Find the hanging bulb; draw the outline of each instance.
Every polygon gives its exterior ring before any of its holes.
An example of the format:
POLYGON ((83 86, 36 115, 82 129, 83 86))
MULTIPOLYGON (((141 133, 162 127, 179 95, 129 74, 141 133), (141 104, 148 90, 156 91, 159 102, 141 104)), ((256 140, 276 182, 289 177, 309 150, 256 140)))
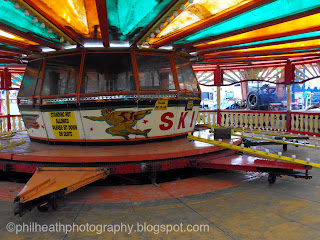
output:
POLYGON ((165 26, 163 22, 162 22, 160 26, 161 28, 165 28, 165 26))
POLYGON ((25 10, 24 14, 27 18, 30 14, 28 10, 25 10))
POLYGON ((173 16, 176 17, 178 16, 177 11, 175 9, 173 12, 173 16))
POLYGON ((64 38, 62 36, 60 39, 60 42, 64 42, 64 38))
POLYGON ((181 4, 180 10, 181 9, 183 11, 186 9, 184 5, 185 4, 181 4))
POLYGON ((155 37, 155 34, 153 33, 151 33, 150 37, 153 38, 155 37))
POLYGON ((21 8, 20 7, 18 3, 19 2, 15 2, 14 8, 17 9, 21 8))
POLYGON ((38 22, 38 18, 36 17, 34 17, 33 22, 36 23, 38 22))
POLYGON ((148 36, 146 39, 146 42, 149 42, 150 40, 150 38, 148 36))
POLYGON ((69 46, 70 44, 69 40, 68 42, 67 40, 66 45, 69 46))
POLYGON ((45 28, 45 24, 43 23, 41 23, 40 27, 43 28, 45 28))
POLYGON ((158 27, 157 27, 155 31, 156 34, 157 32, 157 35, 160 31, 158 27))
POLYGON ((50 34, 52 33, 52 29, 50 27, 47 32, 50 34))
POLYGON ((192 0, 188 0, 189 4, 191 4, 195 1, 192 0))
POLYGON ((170 17, 168 15, 166 22, 170 23, 171 21, 170 17))

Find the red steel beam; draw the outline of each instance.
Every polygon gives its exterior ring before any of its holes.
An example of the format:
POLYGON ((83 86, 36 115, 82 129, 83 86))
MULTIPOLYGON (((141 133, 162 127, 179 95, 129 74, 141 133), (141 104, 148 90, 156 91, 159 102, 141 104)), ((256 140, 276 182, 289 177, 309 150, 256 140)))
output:
POLYGON ((24 32, 7 25, 2 23, 0 23, 0 29, 10 33, 29 40, 40 44, 54 49, 61 50, 63 49, 63 47, 48 41, 44 40, 40 38, 24 32))
POLYGON ((2 51, 6 53, 11 53, 24 54, 29 55, 27 54, 32 54, 32 51, 28 50, 24 50, 16 49, 9 48, 5 46, 0 46, 0 51, 2 51))
POLYGON ((78 45, 83 46, 83 45, 82 41, 80 41, 78 36, 72 31, 66 27, 60 24, 55 20, 55 16, 51 16, 41 9, 31 0, 22 0, 25 2, 29 5, 35 10, 38 12, 49 21, 58 28, 75 41, 78 45))
POLYGON ((320 8, 316 8, 311 10, 296 14, 286 17, 279 19, 274 20, 264 23, 245 28, 236 30, 235 31, 227 32, 227 33, 212 37, 208 37, 203 39, 188 43, 187 44, 175 45, 175 48, 192 48, 195 50, 197 49, 193 48, 194 45, 207 42, 217 40, 235 35, 255 30, 267 27, 281 23, 293 20, 311 15, 315 14, 320 13, 320 8))
MULTIPOLYGON (((230 56, 230 57, 239 56, 249 56, 249 57, 265 55, 268 54, 268 55, 275 54, 279 54, 279 53, 283 54, 287 54, 291 53, 287 51, 301 50, 305 50, 306 51, 297 52, 300 53, 312 51, 310 49, 316 48, 317 46, 312 47, 308 46, 309 47, 290 48, 281 49, 263 50, 259 50, 246 53, 244 52, 221 52, 216 55, 205 55, 204 54, 203 59, 212 59, 230 56)), ((320 47, 319 50, 315 50, 318 51, 320 51, 320 47)), ((293 53, 296 54, 298 53, 293 53)))
POLYGON ((30 45, 22 44, 15 41, 13 41, 6 39, 0 37, 0 43, 2 43, 6 45, 10 45, 18 48, 24 50, 34 51, 37 52, 41 52, 41 49, 39 48, 34 47, 30 45))
POLYGON ((18 60, 10 60, 6 59, 2 60, 0 58, 0 64, 16 63, 20 63, 20 61, 18 60))
MULTIPOLYGON (((209 49, 205 51, 198 51, 193 55, 200 55, 214 53, 219 52, 223 52, 236 50, 240 50, 252 48, 268 46, 276 45, 281 44, 287 43, 291 43, 303 41, 314 40, 319 39, 319 37, 312 37, 308 38, 304 38, 291 40, 282 41, 278 42, 267 43, 263 44, 257 44, 248 46, 238 47, 231 47, 226 49, 220 48, 215 48, 209 49)), ((196 50, 194 49, 190 51, 194 52, 196 50)))
POLYGON ((107 10, 106 1, 104 0, 95 0, 98 16, 100 27, 102 39, 104 47, 109 47, 110 45, 109 31, 107 14, 107 10))
POLYGON ((183 31, 179 31, 178 33, 169 35, 164 37, 156 43, 151 45, 151 47, 160 47, 162 46, 181 39, 202 30, 231 18, 241 14, 245 12, 263 5, 273 1, 275 0, 255 0, 257 1, 252 1, 237 8, 235 8, 220 15, 217 14, 209 18, 194 24, 183 31))
POLYGON ((0 55, 13 56, 19 57, 22 55, 18 53, 9 52, 5 51, 1 51, 1 48, 0 51, 0 55))
MULTIPOLYGON (((315 27, 317 28, 306 28, 302 30, 286 32, 287 33, 276 34, 248 39, 233 41, 226 42, 203 46, 192 49, 187 50, 188 52, 192 52, 197 51, 199 54, 202 50, 206 50, 210 51, 224 47, 235 45, 243 44, 247 43, 260 41, 290 36, 316 31, 319 31, 319 27, 315 27)), ((313 37, 309 38, 305 38, 294 40, 290 40, 284 41, 287 43, 305 40, 310 40, 317 39, 320 37, 313 37)), ((258 45, 253 45, 256 46, 267 46, 267 44, 256 44, 258 45)), ((274 44, 276 43, 272 43, 270 44, 274 44)))

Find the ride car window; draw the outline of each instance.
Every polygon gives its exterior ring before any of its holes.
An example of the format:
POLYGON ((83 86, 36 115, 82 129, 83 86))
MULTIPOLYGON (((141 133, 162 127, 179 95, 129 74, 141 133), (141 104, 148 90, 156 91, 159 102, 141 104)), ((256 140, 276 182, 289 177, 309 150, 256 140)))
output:
POLYGON ((197 81, 190 62, 183 59, 177 58, 175 58, 175 62, 178 78, 180 89, 181 90, 197 91, 198 90, 197 81))
POLYGON ((141 89, 175 89, 175 86, 170 63, 170 58, 166 56, 160 56, 140 55, 136 55, 137 62, 141 89))
POLYGON ((74 54, 76 55, 71 55, 55 57, 51 57, 46 59, 44 74, 41 93, 41 96, 71 94, 76 93, 77 85, 79 77, 79 73, 82 54, 74 54))
POLYGON ((39 70, 41 63, 42 60, 36 60, 34 61, 30 61, 27 66, 24 76, 23 82, 22 82, 19 93, 19 97, 30 97, 33 95, 36 83, 39 76, 39 70))
POLYGON ((93 93, 112 92, 135 91, 136 87, 131 59, 131 55, 128 53, 89 53, 85 55, 85 60, 81 84, 81 93, 93 93))

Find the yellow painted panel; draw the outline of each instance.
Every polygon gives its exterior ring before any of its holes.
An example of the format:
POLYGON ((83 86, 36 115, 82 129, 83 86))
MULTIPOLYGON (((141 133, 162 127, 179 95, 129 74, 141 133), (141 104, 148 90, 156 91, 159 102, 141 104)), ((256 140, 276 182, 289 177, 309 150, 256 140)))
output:
POLYGON ((50 16, 54 17, 57 22, 63 26, 67 26, 70 27, 77 32, 84 35, 89 34, 89 30, 87 21, 86 10, 84 0, 67 0, 69 1, 61 0, 33 0, 34 3, 50 16))
POLYGON ((174 32, 178 31, 184 28, 213 16, 216 14, 220 14, 224 11, 236 5, 239 6, 254 0, 222 0, 224 1, 218 0, 195 0, 193 4, 188 5, 185 11, 180 14, 159 33, 156 37, 162 37, 174 32))

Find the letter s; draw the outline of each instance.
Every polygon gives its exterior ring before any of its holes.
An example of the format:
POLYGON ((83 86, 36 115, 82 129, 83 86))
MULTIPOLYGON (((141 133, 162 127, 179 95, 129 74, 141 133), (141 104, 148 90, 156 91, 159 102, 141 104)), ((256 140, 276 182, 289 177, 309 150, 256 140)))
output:
POLYGON ((164 131, 164 130, 168 130, 172 128, 173 124, 173 121, 169 119, 166 118, 173 118, 174 116, 175 115, 171 112, 166 112, 168 113, 164 113, 161 117, 161 120, 162 122, 167 124, 167 126, 164 124, 160 124, 159 127, 160 129, 164 131))

